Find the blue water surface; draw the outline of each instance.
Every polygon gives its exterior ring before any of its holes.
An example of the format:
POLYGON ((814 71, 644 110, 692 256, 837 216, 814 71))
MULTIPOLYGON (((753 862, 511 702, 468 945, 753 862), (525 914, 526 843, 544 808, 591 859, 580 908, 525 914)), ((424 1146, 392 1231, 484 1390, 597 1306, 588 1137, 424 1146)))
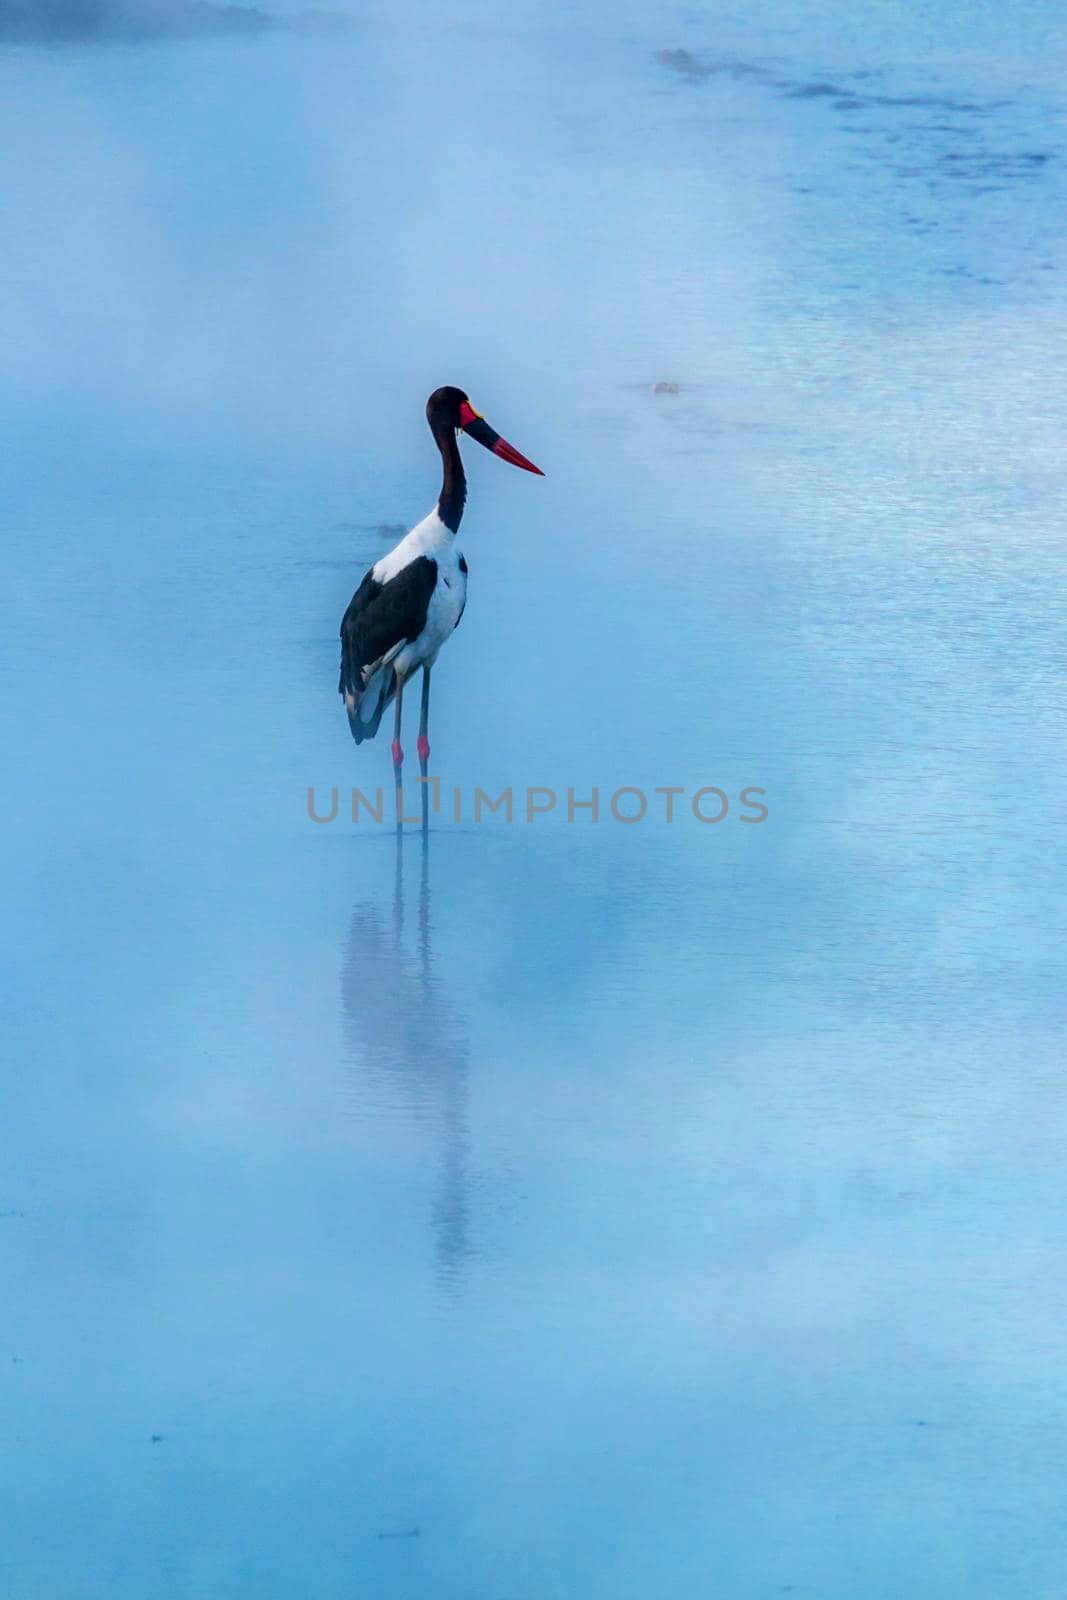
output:
POLYGON ((1065 649, 1067 45, 1059 6, 771 0, 761 6, 468 1, 359 9, 348 33, 8 45, 0 49, 0 282, 7 903, 0 1235, 0 1591, 7 1600, 661 1600, 667 1596, 1063 1600, 1067 1534, 1060 1490, 1067 1354, 1063 1179, 1065 649), (352 747, 336 691, 338 620, 364 569, 434 503, 439 473, 422 406, 437 384, 454 382, 547 476, 534 480, 467 444, 469 609, 435 670, 431 733, 441 810, 396 845, 386 742, 352 747), (351 819, 351 788, 383 793, 383 822, 351 819), (727 797, 721 822, 693 815, 699 788, 727 797), (474 819, 476 787, 516 809, 474 819), (528 789, 553 791, 554 809, 525 820, 528 789))

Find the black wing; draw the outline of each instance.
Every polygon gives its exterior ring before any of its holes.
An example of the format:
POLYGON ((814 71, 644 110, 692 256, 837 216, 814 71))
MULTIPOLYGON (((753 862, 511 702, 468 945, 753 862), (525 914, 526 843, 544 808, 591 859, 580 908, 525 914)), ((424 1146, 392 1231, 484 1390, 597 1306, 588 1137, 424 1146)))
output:
POLYGON ((430 557, 420 556, 383 585, 368 572, 349 604, 341 624, 341 668, 339 692, 357 702, 369 677, 384 655, 398 643, 414 641, 425 626, 429 603, 437 582, 437 562, 430 557))

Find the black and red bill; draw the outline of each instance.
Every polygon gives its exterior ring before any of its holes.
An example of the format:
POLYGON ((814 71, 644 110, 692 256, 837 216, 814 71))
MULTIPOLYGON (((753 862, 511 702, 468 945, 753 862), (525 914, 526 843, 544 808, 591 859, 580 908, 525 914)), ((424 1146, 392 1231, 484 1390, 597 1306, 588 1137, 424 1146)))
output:
POLYGON ((507 441, 500 436, 492 447, 493 453, 513 465, 538 475, 544 475, 543 471, 524 456, 507 441))
POLYGON ((485 419, 478 414, 468 402, 463 401, 460 408, 460 426, 469 436, 502 459, 519 468, 543 476, 544 472, 492 429, 485 419))

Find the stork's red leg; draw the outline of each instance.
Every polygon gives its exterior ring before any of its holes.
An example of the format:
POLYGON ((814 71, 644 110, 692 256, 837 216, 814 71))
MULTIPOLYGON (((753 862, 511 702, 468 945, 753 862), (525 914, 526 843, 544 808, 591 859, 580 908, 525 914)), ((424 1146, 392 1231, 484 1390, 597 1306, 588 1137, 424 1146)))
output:
POLYGON ((398 675, 395 703, 394 737, 392 742, 391 751, 394 768, 396 811, 396 827, 398 833, 402 832, 403 803, 402 798, 402 769, 404 754, 400 742, 402 707, 403 681, 398 675))
MULTIPOLYGON (((424 665, 423 672, 419 734, 417 744, 421 777, 426 780, 430 748, 428 740, 428 719, 430 676, 430 666, 424 665)), ((424 780, 421 785, 422 791, 422 827, 425 834, 428 830, 429 785, 424 780)))

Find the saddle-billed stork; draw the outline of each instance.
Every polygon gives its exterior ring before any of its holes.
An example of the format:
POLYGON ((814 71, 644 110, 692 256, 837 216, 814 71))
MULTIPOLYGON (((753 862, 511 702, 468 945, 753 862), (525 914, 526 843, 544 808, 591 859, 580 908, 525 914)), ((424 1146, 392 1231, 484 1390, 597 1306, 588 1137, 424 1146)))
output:
MULTIPOLYGON (((385 709, 395 699, 394 735, 392 749, 400 827, 400 796, 403 753, 400 743, 403 688, 420 665, 423 671, 420 725, 417 745, 422 777, 426 777, 429 753, 428 728, 430 672, 444 642, 460 623, 466 601, 468 567, 455 542, 468 490, 456 437, 460 430, 507 462, 541 476, 543 472, 490 427, 461 389, 445 385, 428 397, 426 416, 443 461, 442 489, 435 509, 368 571, 348 606, 341 624, 341 666, 339 687, 356 744, 375 737, 385 709)), ((423 822, 426 826, 426 789, 423 785, 423 822)))

